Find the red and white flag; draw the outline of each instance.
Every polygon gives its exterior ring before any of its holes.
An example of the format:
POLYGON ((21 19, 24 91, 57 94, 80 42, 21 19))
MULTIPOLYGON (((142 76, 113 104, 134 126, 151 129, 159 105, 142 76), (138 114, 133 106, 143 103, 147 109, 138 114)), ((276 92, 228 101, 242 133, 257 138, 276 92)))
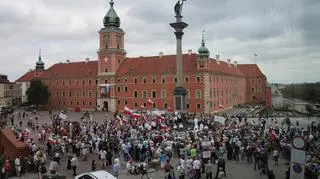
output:
POLYGON ((217 106, 222 109, 224 109, 224 106, 220 104, 217 106))
POLYGON ((160 129, 166 131, 168 131, 169 127, 168 126, 164 124, 160 124, 160 129))
POLYGON ((153 105, 154 103, 151 99, 147 99, 149 100, 147 101, 149 105, 153 105))
POLYGON ((128 122, 129 121, 125 118, 123 118, 122 121, 122 123, 126 125, 128 122))
POLYGON ((132 116, 134 118, 141 118, 143 116, 141 114, 137 113, 133 113, 132 116))
POLYGON ((124 105, 124 110, 127 114, 132 115, 133 112, 129 107, 125 106, 124 105))
POLYGON ((165 118, 160 115, 157 115, 156 117, 157 121, 161 123, 162 122, 166 120, 165 118))
POLYGON ((143 105, 139 106, 143 109, 145 109, 147 108, 143 105))
POLYGON ((118 114, 116 117, 116 120, 120 123, 122 119, 121 118, 118 114))

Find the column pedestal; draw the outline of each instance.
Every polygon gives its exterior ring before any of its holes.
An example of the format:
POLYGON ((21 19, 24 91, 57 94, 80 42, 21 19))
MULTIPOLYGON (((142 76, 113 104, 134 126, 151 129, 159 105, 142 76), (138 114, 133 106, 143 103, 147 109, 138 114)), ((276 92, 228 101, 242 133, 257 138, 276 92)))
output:
POLYGON ((186 108, 186 99, 187 91, 182 87, 176 87, 174 90, 174 96, 175 110, 178 112, 185 112, 186 108))

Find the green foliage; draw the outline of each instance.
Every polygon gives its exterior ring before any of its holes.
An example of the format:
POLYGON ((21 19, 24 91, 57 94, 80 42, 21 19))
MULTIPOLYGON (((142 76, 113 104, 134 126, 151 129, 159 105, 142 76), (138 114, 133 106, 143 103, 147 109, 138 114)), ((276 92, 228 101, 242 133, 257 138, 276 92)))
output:
POLYGON ((47 86, 40 80, 32 80, 30 86, 26 92, 28 101, 32 104, 37 106, 38 107, 39 105, 43 105, 47 104, 50 96, 50 93, 47 86))
POLYGON ((309 83, 297 84, 287 85, 282 91, 283 94, 285 98, 295 98, 307 101, 316 103, 320 103, 320 84, 319 82, 317 83, 309 83))

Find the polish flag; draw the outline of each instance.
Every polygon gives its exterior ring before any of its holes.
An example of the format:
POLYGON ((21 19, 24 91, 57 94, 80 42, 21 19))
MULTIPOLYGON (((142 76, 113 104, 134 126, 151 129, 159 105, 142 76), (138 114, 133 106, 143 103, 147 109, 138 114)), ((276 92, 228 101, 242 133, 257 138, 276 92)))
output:
POLYGON ((125 106, 124 109, 124 110, 127 114, 132 115, 133 112, 132 111, 129 107, 125 106))
POLYGON ((51 138, 49 138, 48 141, 50 144, 56 144, 57 142, 57 141, 51 138))
POLYGON ((167 125, 163 124, 161 124, 160 127, 161 130, 168 131, 168 129, 169 129, 167 125))
POLYGON ((133 112, 132 117, 137 118, 141 118, 142 116, 142 115, 138 113, 134 113, 133 112))
POLYGON ((149 105, 153 105, 154 103, 151 99, 147 99, 149 100, 147 101, 149 105))
POLYGON ((122 121, 123 124, 127 124, 128 122, 129 121, 125 118, 123 118, 122 121))
POLYGON ((162 122, 167 119, 165 119, 165 118, 160 115, 157 115, 156 118, 158 122, 162 122))
POLYGON ((121 118, 118 114, 116 117, 116 120, 120 123, 122 119, 121 118))
POLYGON ((145 109, 147 108, 143 105, 139 106, 143 109, 145 109))
POLYGON ((217 106, 222 109, 224 109, 224 106, 220 104, 217 106))

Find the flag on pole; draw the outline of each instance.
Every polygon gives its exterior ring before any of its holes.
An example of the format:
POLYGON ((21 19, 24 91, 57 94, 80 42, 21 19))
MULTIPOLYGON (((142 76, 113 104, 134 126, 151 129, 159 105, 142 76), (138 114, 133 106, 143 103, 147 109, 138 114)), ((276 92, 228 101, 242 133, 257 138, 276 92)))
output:
POLYGON ((143 116, 141 114, 137 113, 133 113, 132 116, 134 118, 141 118, 143 116))

